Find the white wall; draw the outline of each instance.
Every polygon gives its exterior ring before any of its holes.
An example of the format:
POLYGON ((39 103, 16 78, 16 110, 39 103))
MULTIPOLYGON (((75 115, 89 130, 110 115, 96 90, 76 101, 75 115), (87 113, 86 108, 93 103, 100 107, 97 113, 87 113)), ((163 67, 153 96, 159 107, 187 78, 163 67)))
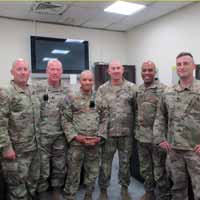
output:
POLYGON ((92 66, 94 62, 102 61, 105 62, 109 62, 113 59, 119 59, 123 64, 127 64, 127 44, 125 35, 126 34, 112 31, 104 31, 71 27, 69 26, 56 25, 43 23, 37 23, 25 21, 15 20, 0 18, 0 43, 1 47, 0 72, 0 85, 7 84, 11 78, 10 71, 11 66, 13 61, 17 58, 23 58, 27 60, 31 64, 30 49, 30 35, 34 35, 50 37, 63 38, 83 39, 89 41, 89 50, 90 66, 92 66))
POLYGON ((126 36, 128 41, 128 62, 132 64, 136 64, 137 68, 137 83, 141 83, 140 70, 141 65, 144 60, 150 59, 154 61, 159 69, 159 77, 161 81, 167 84, 172 84, 172 68, 175 64, 175 59, 176 55, 182 51, 188 51, 192 53, 196 62, 196 63, 200 63, 200 28, 199 24, 200 20, 200 3, 196 3, 187 7, 180 9, 175 12, 160 18, 147 24, 145 24, 128 32, 126 36))

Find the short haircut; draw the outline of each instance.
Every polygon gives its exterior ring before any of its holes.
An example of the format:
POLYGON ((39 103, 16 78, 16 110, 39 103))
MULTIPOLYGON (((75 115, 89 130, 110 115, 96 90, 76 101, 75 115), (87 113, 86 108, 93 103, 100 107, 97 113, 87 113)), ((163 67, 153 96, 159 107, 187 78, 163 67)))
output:
POLYGON ((12 64, 12 70, 16 65, 17 63, 22 62, 24 62, 28 67, 28 63, 22 58, 19 58, 15 60, 12 64))
POLYGON ((123 67, 123 66, 120 61, 116 60, 114 60, 109 63, 109 67, 115 66, 119 66, 123 67))
POLYGON ((193 57, 191 53, 189 52, 182 52, 178 54, 176 58, 177 59, 184 56, 190 56, 193 60, 193 57))
POLYGON ((47 64, 47 68, 48 67, 53 63, 56 63, 62 67, 62 63, 57 59, 51 59, 53 60, 49 60, 47 64))
POLYGON ((80 76, 80 80, 81 80, 83 75, 85 74, 89 74, 88 73, 92 75, 92 79, 94 80, 94 73, 90 70, 85 70, 81 72, 80 76))

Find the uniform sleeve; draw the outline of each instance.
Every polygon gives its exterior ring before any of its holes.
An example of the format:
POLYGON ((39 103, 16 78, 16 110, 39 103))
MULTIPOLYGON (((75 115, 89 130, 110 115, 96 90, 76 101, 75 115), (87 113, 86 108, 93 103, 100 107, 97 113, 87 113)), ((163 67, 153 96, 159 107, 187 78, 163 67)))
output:
POLYGON ((99 114, 100 122, 99 120, 99 125, 98 136, 103 138, 106 139, 107 137, 108 132, 106 131, 108 131, 109 115, 109 108, 108 104, 103 96, 103 94, 100 88, 97 90, 96 97, 96 107, 97 111, 99 114))
POLYGON ((72 141, 74 137, 78 135, 73 122, 73 114, 72 105, 72 101, 67 95, 64 100, 64 102, 61 109, 61 121, 63 130, 65 135, 68 142, 71 142, 72 141))
POLYGON ((154 123, 153 130, 153 134, 154 138, 153 140, 154 144, 158 144, 162 142, 163 141, 167 140, 167 138, 168 116, 166 105, 164 99, 164 95, 162 95, 158 104, 156 116, 154 123))
POLYGON ((138 103, 139 103, 137 99, 137 96, 138 92, 136 95, 136 99, 135 112, 135 136, 139 135, 139 118, 138 107, 138 103))
POLYGON ((132 87, 133 96, 132 101, 133 101, 132 105, 133 117, 133 134, 135 137, 135 134, 138 129, 138 111, 137 107, 138 109, 137 104, 137 95, 138 89, 136 85, 133 86, 135 87, 132 87))
POLYGON ((9 111, 9 97, 7 93, 2 89, 0 89, 0 149, 2 150, 3 147, 3 151, 8 151, 6 150, 12 149, 12 145, 10 139, 8 131, 9 111))

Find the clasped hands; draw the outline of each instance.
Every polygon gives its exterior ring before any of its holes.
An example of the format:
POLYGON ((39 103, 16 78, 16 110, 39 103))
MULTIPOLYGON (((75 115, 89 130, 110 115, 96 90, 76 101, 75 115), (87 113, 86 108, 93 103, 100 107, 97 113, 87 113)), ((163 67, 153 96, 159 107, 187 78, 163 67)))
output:
POLYGON ((93 146, 99 143, 101 139, 100 137, 94 136, 90 136, 78 135, 74 137, 75 140, 80 143, 85 145, 92 146, 93 146))

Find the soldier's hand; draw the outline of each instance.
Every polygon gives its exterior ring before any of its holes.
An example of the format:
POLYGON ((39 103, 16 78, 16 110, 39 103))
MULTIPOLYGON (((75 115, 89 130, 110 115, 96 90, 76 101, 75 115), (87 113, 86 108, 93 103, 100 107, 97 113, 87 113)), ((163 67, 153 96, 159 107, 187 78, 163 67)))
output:
POLYGON ((96 145, 100 142, 101 138, 99 137, 94 137, 93 141, 94 145, 96 145))
POLYGON ((3 152, 3 157, 6 159, 11 160, 15 160, 16 158, 16 154, 14 150, 13 149, 9 149, 9 150, 3 152))
POLYGON ((198 145, 196 145, 194 149, 194 150, 200 157, 200 144, 198 145))
POLYGON ((98 144, 101 140, 101 138, 100 137, 96 137, 96 144, 98 144))
POLYGON ((167 152, 169 152, 171 149, 171 145, 166 141, 164 141, 160 143, 159 146, 161 148, 167 152))
POLYGON ((100 142, 100 138, 95 136, 87 136, 86 139, 85 144, 88 145, 94 146, 95 145, 100 142))
POLYGON ((77 137, 76 135, 74 139, 78 142, 84 144, 86 139, 86 136, 81 135, 77 135, 77 137))

